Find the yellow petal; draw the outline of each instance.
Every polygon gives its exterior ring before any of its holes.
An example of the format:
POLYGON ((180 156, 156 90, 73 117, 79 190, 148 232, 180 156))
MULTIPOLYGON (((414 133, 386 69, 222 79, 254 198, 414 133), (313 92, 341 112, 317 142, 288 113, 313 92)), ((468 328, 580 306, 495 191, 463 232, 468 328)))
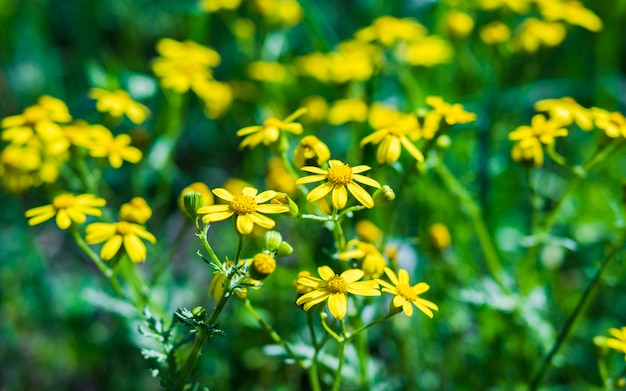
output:
POLYGON ((246 235, 251 233, 254 227, 254 223, 250 215, 238 215, 236 219, 236 223, 237 231, 242 234, 246 235))
POLYGON ((348 303, 347 302, 347 298, 345 294, 331 294, 328 298, 328 307, 330 312, 336 319, 341 320, 345 317, 347 310, 348 303))
POLYGON ((405 302, 402 306, 403 311, 407 317, 410 317, 413 313, 413 305, 409 302, 405 302))
POLYGON ((374 205, 374 201, 372 197, 362 187, 357 184, 352 182, 347 185, 350 192, 360 203, 368 208, 372 208, 374 205))
POLYGON ((381 187, 380 183, 379 183, 373 179, 362 175, 355 174, 354 176, 353 174, 353 180, 376 188, 380 188, 381 187))
POLYGON ((227 210, 227 211, 211 213, 207 214, 202 217, 203 222, 207 223, 221 221, 226 219, 230 217, 234 214, 234 210, 227 210))
POLYGON ((333 190, 334 185, 330 182, 326 182, 318 186, 309 192, 307 196, 307 200, 310 202, 314 202, 324 197, 333 190))
POLYGON ((100 254, 102 259, 106 261, 112 259, 117 253, 122 245, 123 239, 121 235, 115 235, 104 244, 101 250, 100 254))
POLYGON ((130 234, 132 235, 125 235, 123 239, 124 249, 125 247, 126 252, 133 263, 141 262, 145 261, 146 257, 146 248, 142 241, 137 236, 130 234))
POLYGON ((247 215, 254 223, 264 228, 269 229, 273 228, 276 224, 275 221, 268 217, 258 213, 253 213, 247 215))
POLYGON ((59 210, 57 213, 56 218, 56 222, 60 229, 66 230, 71 225, 72 221, 69 215, 66 210, 59 210))
POLYGON ((318 174, 314 175, 311 175, 300 178, 296 180, 296 184, 303 184, 321 181, 326 179, 328 175, 324 174, 318 174))
POLYGON ((212 192, 218 197, 224 200, 229 202, 233 200, 233 195, 225 189, 221 188, 217 188, 212 190, 212 192))
POLYGON ((340 275, 346 282, 347 283, 352 283, 357 281, 363 277, 364 273, 364 271, 359 269, 350 269, 345 271, 340 275))
POLYGON ((321 278, 325 281, 327 281, 336 276, 335 272, 328 266, 320 266, 322 267, 318 267, 317 271, 321 278))
MULTIPOLYGON (((348 197, 347 190, 344 185, 336 185, 332 191, 331 196, 331 203, 335 208, 340 209, 346 206, 348 197)), ((373 200, 372 203, 373 205, 373 200)))
POLYGON ((263 203, 270 200, 276 196, 277 192, 272 190, 267 190, 255 196, 253 196, 254 200, 259 204, 263 203))

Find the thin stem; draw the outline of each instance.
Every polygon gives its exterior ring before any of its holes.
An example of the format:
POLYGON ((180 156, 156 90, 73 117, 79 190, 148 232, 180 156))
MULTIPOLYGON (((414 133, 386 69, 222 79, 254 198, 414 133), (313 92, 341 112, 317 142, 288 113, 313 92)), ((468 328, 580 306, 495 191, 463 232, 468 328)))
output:
POLYGON ((332 216, 321 216, 310 214, 302 214, 298 217, 305 219, 306 219, 325 222, 332 221, 332 216))
POLYGON ((194 221, 196 229, 196 234, 200 239, 202 243, 204 248, 207 252, 216 265, 223 269, 222 263, 219 259, 209 243, 207 237, 210 224, 206 224, 203 230, 200 226, 198 217, 194 221))
POLYGON ((325 340, 320 344, 317 343, 317 341, 313 324, 312 313, 307 311, 307 323, 309 328, 312 344, 315 351, 313 356, 309 367, 307 372, 312 390, 317 391, 321 391, 321 387, 318 376, 317 371, 317 359, 325 340))
POLYGON ((256 312, 249 299, 247 297, 245 300, 245 306, 246 308, 259 324, 270 336, 274 341, 282 346, 285 350, 298 364, 301 368, 305 369, 306 367, 305 363, 302 360, 278 334, 269 324, 262 319, 260 315, 256 312))
MULTIPOLYGON (((340 390, 342 370, 344 362, 345 347, 347 340, 345 337, 340 340, 338 340, 339 344, 338 349, 338 363, 332 388, 332 391, 338 391, 340 390)), ((343 320, 341 320, 342 331, 343 329, 345 332, 345 325, 343 320)))
POLYGON ((209 337, 209 332, 201 327, 197 329, 199 334, 196 338, 193 345, 192 349, 181 371, 176 384, 176 389, 182 391, 184 388, 194 368, 201 353, 203 347, 209 337))
POLYGON ((586 309, 595 295, 605 272, 620 252, 623 245, 623 238, 613 248, 607 256, 586 289, 573 312, 569 316, 563 328, 560 332, 554 344, 544 359, 539 369, 529 385, 529 390, 534 391, 538 389, 551 367, 552 359, 559 351, 571 334, 575 324, 579 317, 586 309))
POLYGON ((166 269, 167 270, 180 246, 183 242, 185 237, 188 233, 188 229, 190 226, 189 221, 186 219, 176 236, 173 242, 169 247, 169 251, 166 258, 158 263, 156 266, 150 282, 151 286, 155 286, 160 279, 166 269))
POLYGON ((345 242, 345 237, 341 223, 341 218, 338 212, 337 208, 333 208, 332 216, 333 226, 333 234, 336 248, 337 252, 342 252, 345 247, 346 243, 345 242))
POLYGON ((241 252, 243 247, 243 243, 244 235, 243 235, 239 233, 238 236, 238 245, 235 258, 234 261, 236 266, 240 258, 241 252))
POLYGON ((401 312, 403 307, 396 307, 385 315, 351 332, 346 334, 346 339, 351 339, 358 335, 363 331, 370 327, 380 323, 401 312))

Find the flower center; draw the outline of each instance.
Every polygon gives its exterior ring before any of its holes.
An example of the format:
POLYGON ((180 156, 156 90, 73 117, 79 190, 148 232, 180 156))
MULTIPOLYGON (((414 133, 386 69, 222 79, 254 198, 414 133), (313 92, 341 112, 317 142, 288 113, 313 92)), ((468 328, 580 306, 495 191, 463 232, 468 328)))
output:
POLYGON ((238 214, 243 215, 255 212, 257 208, 257 204, 255 200, 251 197, 246 195, 241 195, 234 198, 230 204, 231 208, 238 214))
POLYGON ((70 194, 62 194, 64 195, 57 196, 53 201, 53 205, 56 210, 66 209, 72 207, 76 204, 76 201, 74 196, 70 194))
POLYGON ((132 226, 128 223, 123 221, 116 223, 116 233, 122 236, 126 236, 131 234, 132 232, 132 226))
POLYGON ((269 275, 275 270, 276 266, 276 262, 274 258, 267 254, 263 253, 258 253, 253 259, 253 266, 260 274, 269 275))
POLYGON ((412 287, 407 284, 399 284, 397 285, 396 286, 396 292, 402 297, 411 302, 414 302, 418 297, 414 290, 413 291, 412 287))
POLYGON ((336 275, 329 280, 326 285, 326 289, 329 293, 334 294, 342 294, 346 293, 347 289, 347 284, 345 280, 341 277, 337 275, 336 275))
POLYGON ((340 164, 342 165, 337 165, 331 166, 328 170, 327 176, 329 181, 335 184, 341 185, 345 185, 351 182, 353 178, 353 174, 352 170, 349 165, 345 164, 340 164))
POLYGON ((281 126, 283 122, 278 119, 274 118, 269 118, 264 121, 263 126, 265 128, 270 127, 274 127, 276 128, 281 126))

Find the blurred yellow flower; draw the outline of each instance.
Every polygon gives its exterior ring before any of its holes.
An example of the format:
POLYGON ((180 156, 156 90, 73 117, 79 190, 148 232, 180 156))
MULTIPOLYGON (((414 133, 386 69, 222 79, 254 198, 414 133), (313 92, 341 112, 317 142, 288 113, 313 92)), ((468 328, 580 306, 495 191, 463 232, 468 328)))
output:
POLYGON ((247 72, 250 78, 254 80, 271 83, 278 83, 286 81, 289 75, 286 67, 278 62, 273 62, 255 61, 248 64, 247 68, 247 72))
POLYGON ((520 126, 509 134, 509 139, 517 142, 514 146, 512 152, 512 159, 519 162, 530 161, 537 167, 543 163, 543 154, 541 144, 553 144, 555 137, 562 137, 567 136, 568 132, 560 121, 551 119, 549 121, 544 115, 538 114, 532 117, 531 122, 531 126, 520 126))
POLYGON ((381 229, 377 227, 374 223, 369 220, 359 220, 355 225, 355 232, 358 238, 362 241, 370 243, 375 243, 382 239, 383 233, 381 229))
POLYGON ((306 111, 301 108, 290 115, 283 120, 280 120, 272 117, 265 120, 262 125, 258 125, 245 127, 237 131, 237 136, 247 136, 240 144, 239 148, 242 149, 248 146, 253 148, 262 142, 266 146, 271 144, 277 141, 281 135, 281 131, 286 131, 295 134, 301 134, 303 129, 300 123, 292 122, 306 111))
POLYGON ((622 113, 618 112, 610 112, 601 108, 593 107, 591 111, 596 127, 603 130, 607 136, 613 138, 622 137, 626 137, 626 119, 622 113))
MULTIPOLYGON (((0 124, 1 127, 7 129, 16 128, 31 128, 44 137, 49 133, 57 134, 60 130, 59 123, 66 123, 71 122, 72 118, 67 107, 63 101, 50 96, 44 95, 39 98, 37 104, 26 108, 22 114, 10 116, 3 119, 0 124)), ((3 133, 3 139, 22 144, 28 141, 21 138, 16 139, 5 135, 6 130, 3 133)))
POLYGON ((236 10, 240 5, 242 0, 201 0, 199 5, 201 10, 207 12, 214 12, 222 10, 236 10))
POLYGON ((89 224, 86 228, 86 237, 85 239, 88 244, 96 244, 105 242, 100 252, 101 258, 105 261, 112 259, 120 250, 123 247, 132 262, 136 263, 145 261, 147 254, 147 250, 145 245, 141 239, 147 240, 151 243, 156 243, 156 238, 141 225, 124 221, 113 223, 98 222, 89 224))
POLYGON ((145 121, 150 114, 149 108, 135 101, 130 97, 129 93, 123 90, 108 91, 100 88, 93 88, 89 90, 89 97, 96 100, 96 109, 101 112, 106 113, 117 118, 126 115, 134 124, 139 124, 145 121))
POLYGON ((609 329, 609 333, 611 334, 613 338, 607 338, 605 342, 608 347, 612 349, 616 350, 622 353, 626 354, 626 327, 621 327, 620 329, 614 328, 609 329))
POLYGON ((377 151, 377 161, 381 164, 390 164, 396 162, 399 158, 403 148, 408 152, 419 162, 424 161, 424 156, 409 138, 417 131, 419 125, 415 116, 409 115, 402 115, 397 117, 396 122, 389 127, 379 129, 362 139, 360 143, 361 148, 367 143, 379 144, 377 151))
POLYGON ((140 224, 144 224, 152 215, 152 210, 144 198, 140 197, 134 197, 130 202, 122 204, 119 213, 119 219, 123 221, 140 224))
POLYGON ((522 141, 515 143, 511 151, 511 156, 514 161, 522 163, 526 163, 532 165, 536 167, 540 167, 543 163, 544 159, 543 149, 540 141, 536 138, 529 138, 522 141))
POLYGON ((350 240, 347 244, 347 250, 342 252, 338 255, 339 260, 347 260, 354 259, 358 261, 358 267, 364 271, 364 277, 369 279, 372 278, 378 278, 382 274, 387 263, 383 256, 373 244, 364 242, 357 240, 350 240))
POLYGON ((322 266, 317 269, 321 279, 313 276, 299 277, 296 284, 314 289, 312 291, 304 294, 297 299, 296 304, 300 305, 304 304, 303 308, 306 312, 315 305, 328 300, 328 308, 331 314, 338 320, 343 320, 347 312, 348 306, 347 293, 363 296, 380 296, 379 286, 377 282, 373 280, 365 281, 358 281, 363 277, 364 271, 357 269, 350 269, 345 271, 340 275, 335 274, 333 270, 327 266, 322 266))
POLYGON ((294 163, 296 167, 301 168, 307 164, 310 160, 316 159, 316 164, 320 166, 331 158, 331 153, 327 145, 314 136, 306 136, 301 139, 299 144, 294 151, 294 163))
POLYGON ((463 38, 468 36, 472 31, 474 27, 474 19, 470 15, 465 12, 456 10, 452 10, 446 14, 445 19, 446 30, 451 36, 459 38, 463 38))
POLYGON ((593 12, 583 6, 583 4, 578 1, 567 0, 569 1, 539 1, 537 2, 540 8, 540 12, 545 19, 551 21, 555 21, 562 20, 572 25, 577 25, 594 32, 600 31, 603 27, 602 20, 593 12))
POLYGON ((297 274, 296 278, 293 283, 294 288, 297 294, 300 295, 310 292, 314 289, 313 288, 309 286, 300 284, 297 282, 302 278, 311 276, 311 273, 308 271, 301 271, 297 274))
POLYGON ((390 268, 385 268, 384 271, 391 283, 383 280, 377 280, 382 287, 382 291, 388 293, 395 295, 392 302, 395 307, 401 307, 405 315, 409 318, 413 313, 413 305, 432 319, 434 315, 432 310, 438 311, 438 306, 432 302, 418 296, 429 290, 430 286, 426 282, 421 282, 411 286, 408 272, 404 269, 400 269, 397 276, 390 268))
POLYGON ((229 84, 213 80, 198 81, 194 88, 195 93, 202 99, 205 105, 204 112, 208 118, 215 119, 222 117, 231 106, 234 96, 233 88, 229 84))
POLYGON ((453 59, 454 51, 450 43, 441 37, 433 36, 427 36, 417 41, 409 43, 398 48, 397 55, 401 60, 405 61, 409 64, 415 66, 420 66, 431 67, 440 64, 450 63, 453 59))
POLYGON ((302 101, 301 106, 307 110, 306 114, 303 116, 303 120, 307 120, 313 122, 319 122, 323 121, 326 117, 328 112, 328 102, 321 96, 317 95, 313 95, 306 98, 302 101))
POLYGON ((520 30, 513 43, 512 49, 515 51, 524 51, 532 54, 538 51, 541 46, 553 47, 558 45, 566 38, 566 30, 564 25, 559 22, 547 22, 531 17, 524 20, 520 27, 520 30))
POLYGON ((384 46, 390 47, 400 41, 413 41, 425 36, 427 32, 426 28, 415 20, 408 18, 401 19, 390 16, 381 16, 374 20, 371 25, 361 29, 355 33, 355 39, 367 42, 378 42, 384 46))
POLYGON ((435 112, 443 117, 443 118, 448 125, 460 124, 474 121, 476 118, 476 114, 468 112, 466 112, 461 104, 450 104, 446 102, 440 96, 429 96, 425 99, 427 104, 434 108, 435 112))
POLYGON ((29 218, 28 223, 31 226, 39 224, 56 216, 56 223, 58 227, 64 230, 68 229, 72 223, 81 224, 85 222, 87 215, 97 216, 101 216, 102 212, 99 208, 105 206, 106 202, 104 199, 95 197, 94 195, 88 194, 75 195, 69 194, 61 194, 54 198, 52 204, 33 208, 26 211, 25 216, 29 218))
POLYGON ((482 27, 479 32, 480 37, 482 41, 488 45, 495 45, 510 40, 511 32, 509 27, 503 23, 499 21, 493 21, 482 27))
POLYGON ((209 223, 224 220, 236 214, 236 223, 237 231, 243 235, 250 234, 256 224, 264 228, 269 229, 274 227, 275 221, 261 213, 269 214, 284 213, 289 211, 288 206, 275 204, 261 204, 270 200, 276 196, 277 192, 271 190, 265 191, 259 194, 257 189, 251 187, 247 187, 242 190, 241 195, 235 196, 223 188, 214 189, 213 192, 216 196, 228 202, 228 204, 222 204, 205 206, 198 209, 197 214, 204 215, 202 218, 205 223, 209 223))
POLYGON ((285 193, 292 197, 296 195, 297 190, 296 179, 287 169, 281 159, 273 156, 268 162, 268 173, 265 182, 266 187, 275 189, 279 192, 285 193))
POLYGON ((539 111, 548 112, 551 118, 561 121, 566 126, 571 124, 574 122, 583 130, 587 131, 593 129, 593 121, 591 111, 578 104, 572 97, 563 97, 558 99, 546 99, 538 101, 534 104, 535 111, 539 111))
POLYGON ((328 122, 333 125, 340 125, 351 121, 362 122, 366 120, 368 108, 366 103, 360 99, 344 99, 333 102, 328 114, 328 122))
POLYGON ((345 83, 352 80, 362 81, 367 80, 374 74, 380 61, 381 54, 380 50, 373 45, 357 41, 343 41, 337 47, 335 51, 328 53, 311 53, 299 58, 296 63, 301 73, 314 78, 324 83, 345 83))
POLYGON ((106 157, 113 168, 121 168, 123 161, 127 161, 131 163, 137 163, 142 159, 142 154, 140 150, 130 145, 131 141, 131 137, 125 133, 114 137, 109 133, 107 137, 104 133, 98 143, 93 144, 90 149, 90 155, 93 157, 106 157))
POLYGON ((37 170, 42 166, 42 159, 39 149, 20 145, 10 144, 0 151, 0 181, 5 189, 14 193, 19 193, 31 187, 39 184, 40 180, 37 175, 37 170))
POLYGON ((451 244, 451 238, 450 233, 448 229, 445 224, 439 223, 435 223, 429 227, 428 231, 428 235, 431 243, 436 249, 441 250, 448 248, 451 244))
POLYGON ((481 9, 488 10, 494 10, 500 8, 506 7, 519 14, 525 13, 529 10, 531 1, 534 0, 479 0, 478 4, 481 9))
POLYGON ((423 138, 429 140, 433 139, 439 129, 441 123, 442 117, 440 113, 435 110, 429 110, 424 113, 420 113, 419 116, 421 119, 421 124, 418 125, 418 129, 415 133, 415 137, 412 139, 416 139, 423 138))
POLYGON ((328 170, 324 170, 318 167, 310 166, 304 166, 301 170, 315 174, 310 176, 302 177, 295 182, 298 184, 302 184, 328 180, 310 191, 307 196, 308 202, 314 202, 322 198, 331 193, 331 203, 334 208, 341 209, 346 205, 348 197, 348 190, 357 200, 357 201, 368 208, 372 208, 375 204, 373 199, 356 181, 376 188, 382 187, 377 181, 360 174, 361 173, 370 170, 370 166, 362 165, 352 167, 338 160, 329 160, 329 166, 328 170))
POLYGON ((299 4, 296 0, 255 0, 254 3, 259 11, 266 19, 269 23, 283 25, 291 26, 299 23, 302 18, 303 14, 302 10, 299 4))

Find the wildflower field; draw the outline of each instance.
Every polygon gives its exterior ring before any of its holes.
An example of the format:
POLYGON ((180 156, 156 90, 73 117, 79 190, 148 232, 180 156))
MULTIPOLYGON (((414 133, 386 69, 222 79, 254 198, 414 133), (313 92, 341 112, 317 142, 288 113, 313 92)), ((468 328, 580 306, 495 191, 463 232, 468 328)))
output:
POLYGON ((617 390, 626 388, 626 36, 625 0, 128 0, 0 0, 0 390, 617 390))

